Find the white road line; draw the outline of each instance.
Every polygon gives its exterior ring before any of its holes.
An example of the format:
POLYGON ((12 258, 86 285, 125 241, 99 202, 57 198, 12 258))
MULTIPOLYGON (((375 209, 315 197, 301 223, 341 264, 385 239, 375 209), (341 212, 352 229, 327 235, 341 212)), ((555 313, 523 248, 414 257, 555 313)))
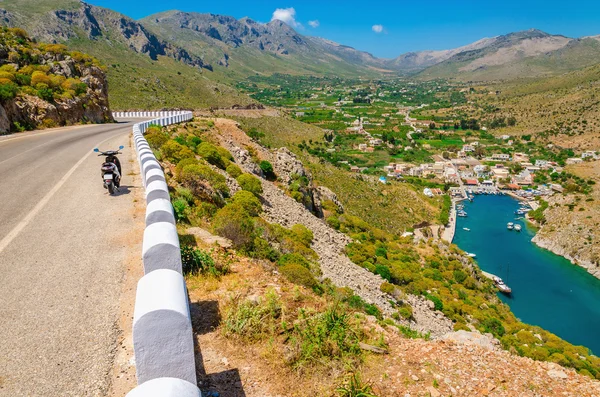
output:
POLYGON ((92 127, 102 125, 100 124, 95 124, 91 125, 79 125, 52 129, 48 131, 40 132, 34 130, 29 133, 15 133, 5 137, 0 137, 0 144, 7 142, 46 135, 48 134, 66 131, 67 130, 76 130, 81 129, 87 127, 92 127))
MULTIPOLYGON (((74 165, 61 179, 38 203, 8 234, 0 241, 0 254, 6 248, 31 221, 50 200, 56 192, 60 190, 60 189, 69 178, 76 170, 93 152, 93 147, 90 151, 74 165)), ((97 147, 101 145, 105 142, 116 137, 116 135, 106 139, 94 146, 97 147)))

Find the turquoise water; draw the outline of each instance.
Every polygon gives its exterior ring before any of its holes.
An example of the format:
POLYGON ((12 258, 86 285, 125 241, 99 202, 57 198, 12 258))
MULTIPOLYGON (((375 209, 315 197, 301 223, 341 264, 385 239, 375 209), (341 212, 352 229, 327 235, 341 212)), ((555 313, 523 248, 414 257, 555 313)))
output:
POLYGON ((476 259, 481 269, 501 277, 512 290, 512 296, 499 295, 502 300, 509 305, 516 316, 526 323, 539 326, 576 345, 584 345, 593 351, 596 355, 600 354, 600 281, 581 268, 572 264, 567 260, 535 245, 531 240, 535 234, 534 230, 527 227, 524 220, 515 221, 514 211, 518 209, 518 201, 507 196, 480 195, 475 197, 472 203, 464 202, 467 218, 458 218, 456 234, 453 242, 466 251, 477 255, 476 259), (509 231, 506 226, 509 221, 519 223, 523 226, 522 232, 509 231), (471 231, 465 231, 462 227, 467 227, 471 231))

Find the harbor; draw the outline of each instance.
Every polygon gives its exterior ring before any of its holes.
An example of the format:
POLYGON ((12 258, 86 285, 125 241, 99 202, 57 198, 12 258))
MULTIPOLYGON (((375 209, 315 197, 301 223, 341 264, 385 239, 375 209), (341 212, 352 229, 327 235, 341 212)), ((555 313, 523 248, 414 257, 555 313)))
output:
POLYGON ((598 355, 600 351, 600 340, 597 336, 597 331, 600 327, 600 281, 581 268, 571 264, 568 260, 536 246, 531 240, 535 234, 534 229, 529 226, 524 218, 525 214, 519 214, 519 210, 531 209, 530 202, 518 201, 507 195, 479 195, 472 202, 464 201, 460 204, 468 216, 456 218, 455 230, 453 242, 465 251, 477 255, 474 259, 488 278, 499 277, 510 290, 510 294, 498 294, 499 298, 508 305, 519 319, 526 323, 540 326, 574 344, 586 346, 598 355), (507 227, 510 222, 514 225, 512 231, 507 227), (517 224, 521 229, 520 233, 514 229, 517 224))

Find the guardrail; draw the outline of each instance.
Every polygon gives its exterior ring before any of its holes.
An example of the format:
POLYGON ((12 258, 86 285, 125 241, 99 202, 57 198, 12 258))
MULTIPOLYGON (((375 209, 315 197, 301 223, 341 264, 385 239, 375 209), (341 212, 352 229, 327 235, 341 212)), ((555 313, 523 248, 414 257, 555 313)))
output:
POLYGON ((136 118, 157 117, 151 120, 137 123, 133 126, 133 135, 140 166, 141 178, 145 188, 146 204, 146 225, 143 237, 142 257, 145 275, 138 282, 134 312, 133 327, 133 342, 138 386, 127 394, 128 397, 151 396, 172 397, 201 397, 200 391, 197 387, 193 336, 188 297, 185 282, 182 273, 182 266, 178 234, 165 176, 160 165, 143 135, 151 124, 164 126, 190 120, 194 117, 191 112, 116 112, 112 114, 116 118, 136 118))

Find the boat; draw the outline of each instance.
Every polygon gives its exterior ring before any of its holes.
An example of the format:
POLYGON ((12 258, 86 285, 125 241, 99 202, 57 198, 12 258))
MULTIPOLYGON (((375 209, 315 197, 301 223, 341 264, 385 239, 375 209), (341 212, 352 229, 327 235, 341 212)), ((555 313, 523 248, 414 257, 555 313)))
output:
POLYGON ((512 291, 510 287, 507 286, 500 277, 494 276, 492 279, 494 283, 499 290, 501 292, 505 294, 510 295, 512 291))
POLYGON ((464 227, 463 230, 468 231, 470 231, 470 229, 466 227, 464 227))
POLYGON ((469 253, 467 252, 466 254, 468 257, 475 258, 476 256, 477 255, 473 253, 469 253))
POLYGON ((513 222, 509 222, 507 225, 507 229, 509 230, 513 230, 514 226, 513 222))
POLYGON ((467 217, 467 213, 464 211, 458 211, 457 214, 457 216, 462 217, 467 217))
POLYGON ((514 226, 514 230, 518 232, 520 232, 522 228, 520 224, 515 224, 514 226))

